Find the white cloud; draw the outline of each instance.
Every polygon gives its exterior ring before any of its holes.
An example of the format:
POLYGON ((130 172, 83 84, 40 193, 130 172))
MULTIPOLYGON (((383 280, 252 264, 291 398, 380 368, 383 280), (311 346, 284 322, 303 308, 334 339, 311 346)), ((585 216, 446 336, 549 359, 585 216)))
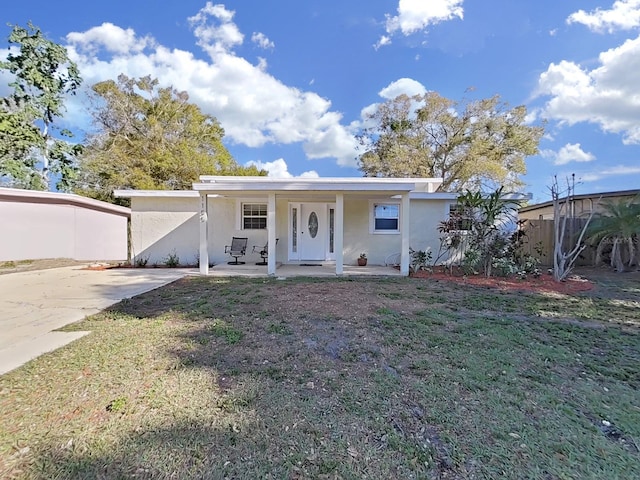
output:
POLYGON ((348 130, 335 122, 326 128, 315 132, 308 142, 303 145, 304 151, 308 158, 317 159, 333 156, 333 152, 343 152, 337 159, 337 165, 348 167, 353 167, 357 166, 357 154, 358 142, 354 135, 348 130))
POLYGON ((413 34, 419 31, 425 30, 430 25, 459 18, 463 19, 463 10, 462 6, 463 0, 399 0, 396 16, 386 15, 386 29, 387 35, 381 37, 379 41, 376 45, 376 48, 390 43, 392 35, 399 32, 406 36, 413 34))
POLYGON ((392 43, 391 38, 388 36, 383 35, 375 45, 374 43, 374 48, 377 50, 381 47, 392 43))
MULTIPOLYGON (((284 159, 280 158, 272 162, 252 161, 247 162, 244 166, 255 166, 259 169, 267 170, 269 177, 278 178, 293 178, 294 176, 288 170, 288 166, 284 159)), ((296 177, 305 178, 316 178, 320 176, 314 170, 304 172, 296 177)))
POLYGON ((600 172, 604 175, 631 175, 640 174, 640 166, 631 166, 619 165, 604 170, 600 172))
POLYGON ((267 36, 262 33, 258 32, 254 32, 252 35, 251 40, 262 49, 273 49, 275 46, 274 42, 270 40, 267 36))
POLYGON ((425 87, 418 81, 408 78, 401 78, 391 83, 380 91, 379 94, 383 99, 393 99, 402 94, 410 96, 419 95, 424 95, 427 91, 425 87))
POLYGON ((196 15, 188 18, 189 23, 192 27, 195 35, 198 40, 197 44, 203 48, 213 59, 219 54, 223 54, 227 53, 235 46, 243 43, 244 36, 233 21, 232 21, 236 11, 227 10, 224 5, 218 4, 214 6, 211 2, 207 2, 204 8, 199 11, 196 15), (213 19, 213 23, 209 22, 213 19))
POLYGON ((581 122, 588 122, 599 125, 604 131, 623 135, 623 144, 640 144, 640 37, 627 41, 623 44, 600 54, 599 59, 601 65, 590 71, 573 62, 563 61, 557 64, 552 63, 545 72, 540 75, 536 95, 552 97, 544 106, 544 116, 571 125, 581 122))
POLYGON ((258 63, 256 66, 259 70, 264 72, 266 71, 268 67, 268 63, 266 59, 262 57, 258 57, 258 63))
POLYGON ((595 156, 588 152, 583 151, 580 144, 567 144, 561 148, 557 153, 550 150, 546 150, 541 153, 544 158, 552 158, 554 161, 554 165, 563 165, 572 162, 590 162, 595 160, 595 156))
MULTIPOLYGON (((377 93, 384 100, 391 100, 402 94, 409 96, 424 95, 428 90, 418 81, 408 78, 401 78, 392 82, 377 93)), ((372 129, 377 127, 377 122, 371 118, 376 112, 380 104, 374 103, 363 108, 360 113, 360 121, 353 124, 351 129, 372 129)))
POLYGON ((587 174, 582 174, 578 176, 578 180, 581 182, 586 183, 595 182, 601 180, 603 177, 603 175, 590 173, 585 173, 587 174))
POLYGON ((583 182, 591 182, 598 181, 606 177, 626 176, 635 175, 640 175, 640 166, 617 165, 612 167, 601 170, 584 173, 578 176, 579 180, 583 182))
POLYGON ((133 29, 129 28, 125 30, 109 22, 106 22, 101 25, 90 29, 84 32, 74 32, 67 34, 66 41, 80 51, 85 51, 89 53, 102 49, 110 53, 119 54, 130 54, 134 52, 140 52, 148 47, 152 47, 155 43, 152 37, 137 37, 133 29))
POLYGON ((628 30, 640 26, 640 0, 619 0, 614 2, 612 8, 608 10, 597 9, 588 13, 584 10, 580 10, 570 15, 566 20, 567 24, 577 23, 582 24, 591 30, 597 32, 602 32, 606 31, 610 33, 620 30, 628 30))
MULTIPOLYGON (((133 78, 149 75, 159 80, 160 85, 187 91, 191 101, 199 105, 203 111, 216 117, 225 129, 225 139, 251 147, 260 147, 268 143, 281 144, 301 143, 310 158, 335 158, 339 165, 355 166, 356 148, 357 142, 349 127, 341 125, 342 114, 331 110, 331 102, 315 93, 288 86, 267 72, 267 62, 261 58, 256 65, 234 53, 233 48, 242 42, 243 35, 233 22, 234 12, 210 3, 189 19, 197 42, 209 56, 210 60, 197 58, 190 51, 166 48, 150 37, 137 37, 134 32, 112 25, 107 29, 100 27, 83 32, 72 32, 67 37, 69 56, 78 63, 85 85, 89 86, 97 82, 116 78, 121 72, 133 78), (113 38, 124 38, 131 49, 116 49, 113 44, 113 38)), ((74 97, 69 104, 70 110, 74 109, 73 102, 84 108, 79 97, 74 97)))

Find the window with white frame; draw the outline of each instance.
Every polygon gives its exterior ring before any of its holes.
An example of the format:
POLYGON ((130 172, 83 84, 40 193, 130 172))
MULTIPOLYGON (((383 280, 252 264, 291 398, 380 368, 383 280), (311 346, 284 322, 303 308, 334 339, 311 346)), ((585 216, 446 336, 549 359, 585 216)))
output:
POLYGON ((267 204, 251 203, 242 203, 242 229, 246 230, 251 229, 266 229, 267 225, 267 204))
POLYGON ((400 229, 400 205, 397 203, 372 203, 371 229, 373 233, 399 233, 400 229))

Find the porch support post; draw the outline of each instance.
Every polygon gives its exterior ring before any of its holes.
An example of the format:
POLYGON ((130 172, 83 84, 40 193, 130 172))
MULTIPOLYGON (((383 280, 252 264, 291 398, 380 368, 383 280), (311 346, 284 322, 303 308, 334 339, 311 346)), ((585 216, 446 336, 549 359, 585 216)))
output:
POLYGON ((402 246, 400 271, 402 276, 409 276, 410 251, 410 205, 409 192, 407 192, 402 195, 401 216, 401 242, 402 246))
POLYGON ((268 276, 275 276, 276 270, 276 251, 277 247, 276 240, 276 196, 274 192, 270 192, 268 196, 267 215, 268 248, 267 269, 268 276))
POLYGON ((200 193, 199 230, 199 271, 201 275, 208 275, 209 273, 208 236, 208 217, 207 194, 202 192, 200 193))
POLYGON ((344 227, 344 193, 336 193, 336 207, 334 225, 334 246, 336 261, 336 275, 343 275, 343 267, 344 261, 343 257, 344 227))

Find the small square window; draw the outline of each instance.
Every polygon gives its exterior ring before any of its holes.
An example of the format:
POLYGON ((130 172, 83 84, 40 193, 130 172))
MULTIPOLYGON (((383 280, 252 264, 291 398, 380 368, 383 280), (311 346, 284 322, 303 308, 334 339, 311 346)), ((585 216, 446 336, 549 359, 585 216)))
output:
POLYGON ((373 209, 373 228, 374 232, 399 232, 399 218, 400 206, 397 204, 374 204, 373 209))
POLYGON ((242 228, 246 230, 249 229, 266 229, 267 225, 267 204, 254 204, 246 203, 242 205, 242 228))
POLYGON ((449 212, 449 223, 453 230, 467 231, 472 229, 472 213, 467 209, 461 206, 456 204, 451 204, 449 212))

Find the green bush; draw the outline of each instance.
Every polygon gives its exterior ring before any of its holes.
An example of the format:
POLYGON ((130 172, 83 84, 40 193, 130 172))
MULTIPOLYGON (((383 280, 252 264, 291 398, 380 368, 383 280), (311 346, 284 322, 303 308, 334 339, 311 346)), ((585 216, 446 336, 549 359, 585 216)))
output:
POLYGON ((180 264, 180 260, 175 250, 174 251, 168 254, 164 261, 164 264, 169 268, 175 268, 179 266, 180 264))

